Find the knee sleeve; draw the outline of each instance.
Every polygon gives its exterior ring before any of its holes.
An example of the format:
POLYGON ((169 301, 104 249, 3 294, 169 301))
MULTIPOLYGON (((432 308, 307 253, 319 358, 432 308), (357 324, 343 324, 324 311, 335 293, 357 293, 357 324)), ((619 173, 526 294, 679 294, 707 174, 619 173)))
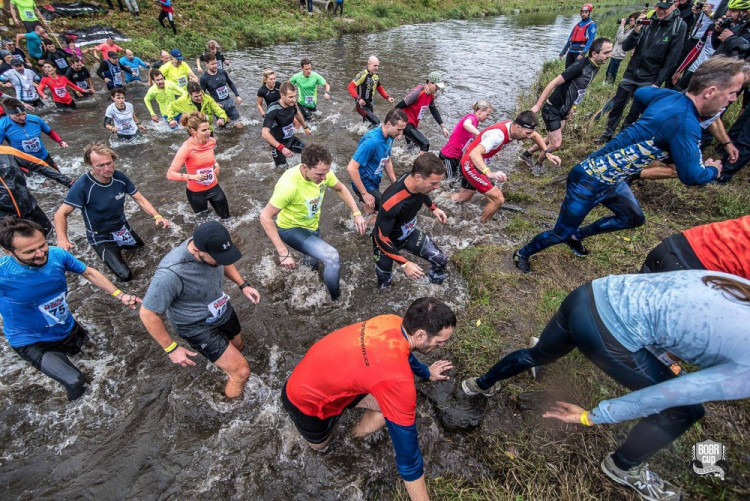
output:
POLYGON ((42 357, 39 369, 43 373, 62 384, 65 388, 67 393, 68 399, 72 401, 82 396, 85 391, 86 380, 82 373, 77 369, 63 353, 57 352, 47 352, 42 357))

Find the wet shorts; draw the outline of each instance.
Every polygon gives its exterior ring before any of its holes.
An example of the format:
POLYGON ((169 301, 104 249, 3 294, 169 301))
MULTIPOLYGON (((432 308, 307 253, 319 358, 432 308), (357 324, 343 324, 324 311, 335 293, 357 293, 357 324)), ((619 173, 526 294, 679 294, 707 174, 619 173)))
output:
POLYGON ((406 140, 409 144, 413 143, 418 146, 420 150, 425 152, 429 151, 429 140, 415 127, 412 124, 408 123, 405 128, 403 133, 406 140))
MULTIPOLYGON (((288 399, 286 389, 287 383, 285 383, 282 389, 281 396, 282 403, 285 409, 300 435, 308 442, 314 444, 320 444, 325 442, 333 433, 337 424, 343 413, 323 419, 307 415, 300 410, 288 399)), ((355 397, 353 401, 345 409, 353 408, 368 395, 366 393, 355 397)))
POLYGON ((541 111, 542 111, 541 115, 548 133, 560 129, 562 125, 561 122, 567 118, 561 114, 560 110, 550 105, 545 103, 541 111))
POLYGON ((219 326, 189 336, 183 335, 179 335, 190 344, 191 348, 197 351, 211 362, 213 363, 221 357, 229 345, 229 341, 238 335, 241 331, 241 326, 238 317, 233 309, 228 320, 219 326))
POLYGON ((462 159, 461 170, 462 177, 461 180, 461 188, 469 190, 474 190, 483 194, 491 190, 495 186, 492 182, 486 175, 482 173, 474 166, 472 161, 466 156, 462 159))

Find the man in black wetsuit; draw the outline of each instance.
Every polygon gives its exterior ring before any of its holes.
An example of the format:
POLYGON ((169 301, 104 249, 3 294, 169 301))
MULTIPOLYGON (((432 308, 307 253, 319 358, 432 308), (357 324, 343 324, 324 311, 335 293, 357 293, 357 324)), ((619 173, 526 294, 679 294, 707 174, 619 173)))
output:
POLYGON ((219 68, 219 61, 214 53, 209 53, 203 56, 206 64, 206 72, 200 77, 200 86, 204 92, 208 92, 215 101, 224 109, 230 120, 234 122, 234 128, 242 128, 243 124, 239 121, 240 117, 234 103, 238 106, 243 102, 235 85, 225 70, 219 68), (234 101, 229 94, 230 89, 235 95, 234 101))
POLYGON ((276 166, 285 166, 289 157, 296 153, 301 153, 305 144, 294 136, 295 131, 294 118, 304 127, 305 133, 309 136, 311 132, 304 119, 296 104, 296 90, 290 82, 286 82, 280 86, 280 99, 268 106, 263 122, 262 137, 270 144, 273 159, 276 166))
POLYGON ((349 85, 347 90, 355 101, 355 110, 363 117, 363 121, 369 121, 374 128, 380 125, 380 121, 374 113, 373 106, 373 91, 377 90, 380 95, 391 103, 395 100, 390 97, 382 85, 378 74, 379 66, 379 60, 375 55, 368 57, 367 68, 356 75, 349 85))
POLYGON ((436 206, 428 194, 438 188, 446 173, 445 165, 436 155, 429 153, 418 156, 414 162, 411 172, 403 175, 385 191, 372 234, 378 288, 385 289, 391 284, 393 261, 398 262, 408 277, 414 279, 422 277, 424 273, 420 266, 400 255, 399 251, 403 249, 430 262, 429 279, 432 284, 442 284, 448 260, 428 235, 417 228, 417 215, 423 205, 429 208, 441 223, 446 223, 447 219, 446 214, 436 206))

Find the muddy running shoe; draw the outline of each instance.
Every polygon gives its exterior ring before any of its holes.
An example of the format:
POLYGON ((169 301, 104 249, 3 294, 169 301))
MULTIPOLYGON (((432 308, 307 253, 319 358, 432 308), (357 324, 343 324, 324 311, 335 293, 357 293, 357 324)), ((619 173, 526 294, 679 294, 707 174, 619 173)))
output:
POLYGON ((571 238, 565 242, 568 247, 573 251, 573 253, 580 257, 584 257, 588 255, 588 251, 585 247, 582 240, 578 240, 571 238))
POLYGON ((544 164, 542 163, 535 163, 532 169, 532 173, 534 177, 539 177, 544 174, 545 169, 544 168, 544 164))
POLYGON ((527 151, 525 151, 518 156, 518 160, 524 163, 528 166, 533 168, 534 164, 533 157, 531 153, 527 151))
POLYGON ((502 386, 501 386, 500 382, 496 382, 492 387, 486 390, 482 390, 476 383, 476 378, 469 378, 462 381, 461 387, 465 394, 472 396, 481 394, 488 398, 496 395, 500 390, 502 386))
POLYGON ((648 464, 645 463, 639 466, 626 470, 619 469, 614 463, 610 453, 604 459, 601 464, 602 471, 613 480, 621 484, 632 488, 639 494, 641 498, 650 501, 676 501, 681 499, 681 493, 678 487, 662 479, 655 473, 648 469, 648 464))
MULTIPOLYGON (((534 336, 531 336, 529 344, 529 348, 533 348, 539 342, 539 338, 534 336)), ((529 369, 530 371, 533 379, 536 379, 540 370, 541 369, 536 367, 532 367, 529 369)))
POLYGON ((532 271, 529 262, 528 258, 521 256, 518 250, 513 254, 513 259, 516 266, 521 272, 526 273, 531 273, 532 271))

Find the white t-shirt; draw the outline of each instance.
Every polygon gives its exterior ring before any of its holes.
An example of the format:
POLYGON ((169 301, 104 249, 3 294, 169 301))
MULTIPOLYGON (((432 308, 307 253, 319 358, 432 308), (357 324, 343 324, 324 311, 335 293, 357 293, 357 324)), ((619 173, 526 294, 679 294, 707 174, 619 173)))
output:
POLYGON ((117 129, 117 134, 130 136, 136 134, 138 130, 133 116, 134 108, 131 103, 126 102, 124 110, 118 110, 115 103, 111 103, 106 110, 105 116, 112 119, 117 129))

